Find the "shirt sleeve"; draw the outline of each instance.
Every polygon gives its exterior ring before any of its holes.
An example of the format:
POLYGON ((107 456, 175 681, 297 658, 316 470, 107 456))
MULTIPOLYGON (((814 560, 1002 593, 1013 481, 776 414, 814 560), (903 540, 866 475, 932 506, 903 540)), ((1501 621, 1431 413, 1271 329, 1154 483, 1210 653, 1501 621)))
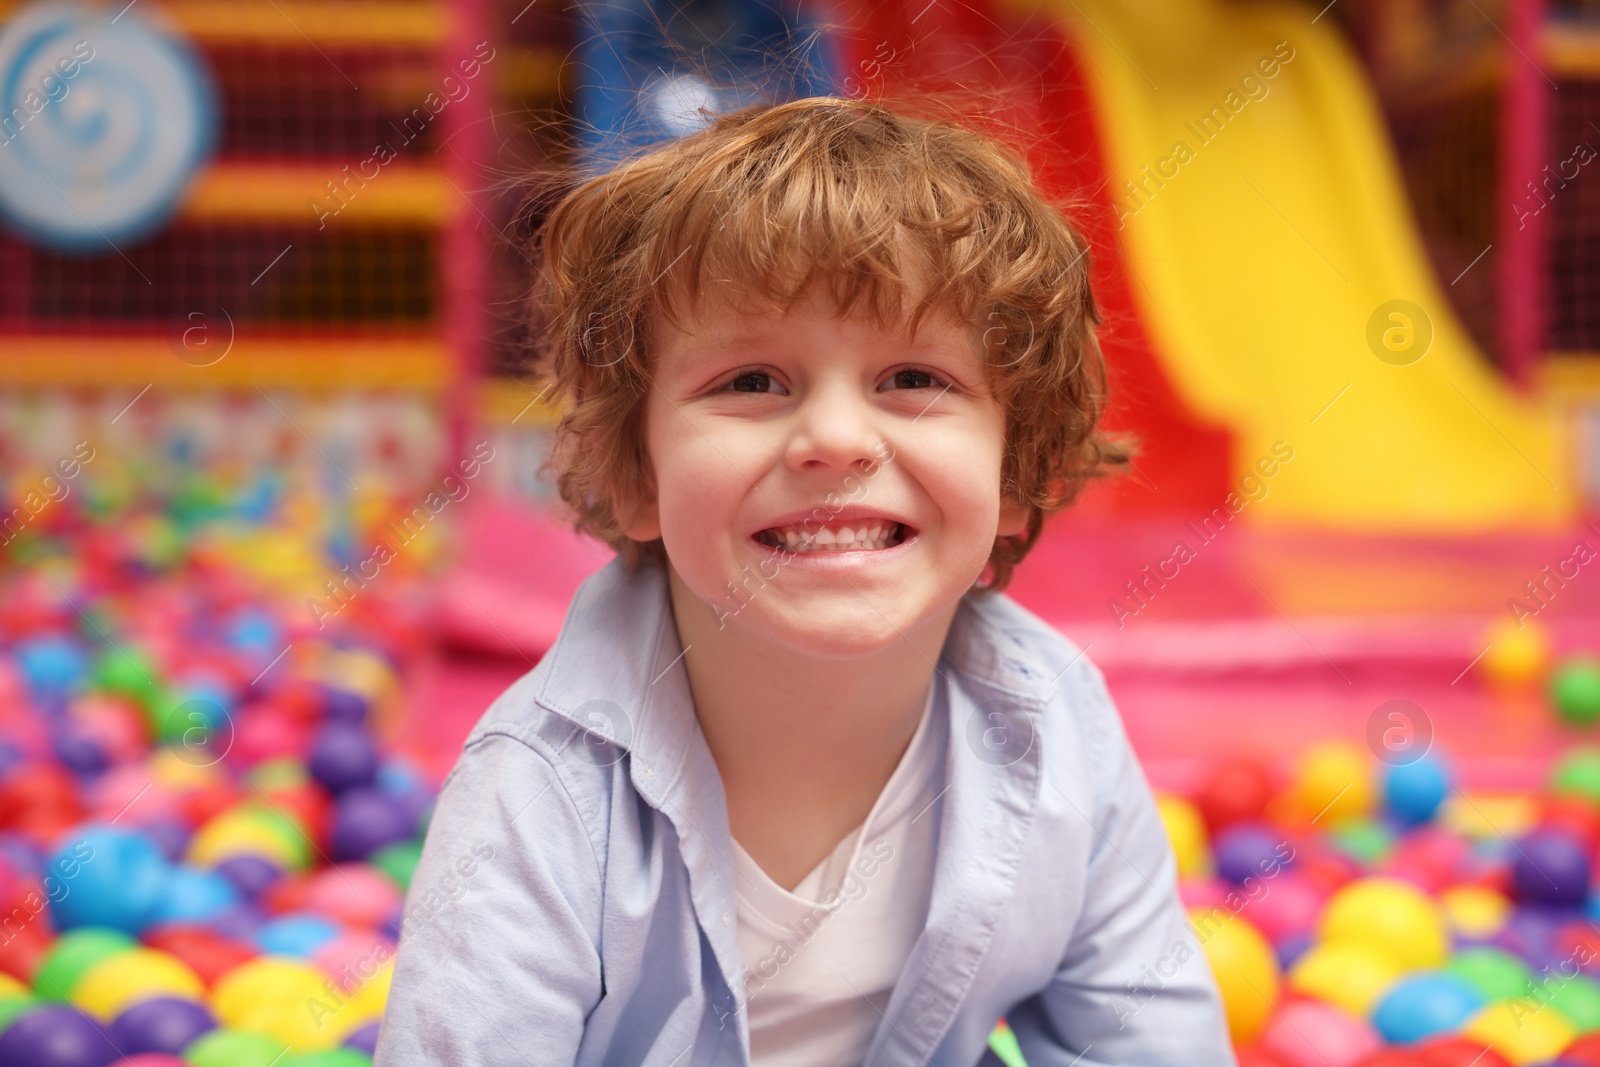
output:
POLYGON ((1137 762, 1098 671, 1084 663, 1076 690, 1086 707, 1092 767, 1100 770, 1092 808, 1077 813, 1091 822, 1091 841, 1083 909, 1064 957, 1050 985, 1006 1014, 1030 1067, 1236 1067, 1219 994, 1210 967, 1176 892, 1176 863, 1149 786, 1137 762))
POLYGON ((531 745, 506 734, 491 732, 469 743, 441 792, 407 896, 395 971, 375 1057, 375 1067, 485 1067, 528 1063, 569 1064, 575 1061, 587 1018, 602 994, 599 938, 601 879, 595 850, 578 811, 551 762, 531 745))

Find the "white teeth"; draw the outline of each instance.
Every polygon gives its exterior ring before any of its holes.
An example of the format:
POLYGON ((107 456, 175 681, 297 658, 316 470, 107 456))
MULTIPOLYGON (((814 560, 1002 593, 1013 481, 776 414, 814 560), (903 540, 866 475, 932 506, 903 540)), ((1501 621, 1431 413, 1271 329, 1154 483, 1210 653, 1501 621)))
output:
POLYGON ((822 528, 813 533, 791 527, 775 528, 762 535, 764 540, 770 538, 770 543, 794 552, 873 550, 889 547, 891 538, 898 525, 875 522, 858 527, 822 528))

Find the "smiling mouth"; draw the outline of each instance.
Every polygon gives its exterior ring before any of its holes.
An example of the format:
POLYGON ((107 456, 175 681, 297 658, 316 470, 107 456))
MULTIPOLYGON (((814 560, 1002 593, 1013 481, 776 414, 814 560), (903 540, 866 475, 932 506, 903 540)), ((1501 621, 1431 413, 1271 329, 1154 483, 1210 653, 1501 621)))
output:
POLYGON ((848 524, 832 525, 812 530, 791 526, 767 528, 754 536, 764 546, 796 552, 825 552, 870 551, 893 547, 902 544, 911 531, 905 524, 882 519, 848 524))

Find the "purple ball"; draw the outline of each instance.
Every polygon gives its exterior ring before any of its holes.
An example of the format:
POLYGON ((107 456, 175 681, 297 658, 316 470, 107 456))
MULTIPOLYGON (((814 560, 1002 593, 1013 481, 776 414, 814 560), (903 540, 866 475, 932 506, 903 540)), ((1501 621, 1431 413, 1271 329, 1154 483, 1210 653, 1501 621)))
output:
POLYGON ((263 857, 247 854, 231 857, 218 864, 216 870, 225 877, 248 899, 255 899, 283 875, 278 866, 263 857))
POLYGON ((1513 871, 1516 896, 1522 901, 1555 905, 1582 906, 1586 901, 1590 885, 1590 866, 1584 847, 1568 834, 1551 830, 1541 830, 1530 834, 1518 842, 1513 861, 1513 871))
POLYGON ((118 1016, 109 1029, 108 1038, 126 1055, 148 1052, 161 1052, 176 1055, 197 1037, 215 1028, 215 1020, 205 1008, 194 1002, 177 998, 161 997, 137 1003, 118 1016))
POLYGON ((368 713, 367 700, 358 694, 331 686, 322 686, 325 721, 356 725, 362 724, 368 713))
POLYGON ((117 1049, 95 1022, 73 1007, 52 1005, 30 1011, 14 1020, 0 1035, 0 1063, 20 1067, 104 1067, 119 1057, 117 1049))
POLYGON ((1223 830, 1214 841, 1214 855, 1217 874, 1236 885, 1243 884, 1248 877, 1255 880, 1276 875, 1284 866, 1279 850, 1284 840, 1282 835, 1259 823, 1240 823, 1223 830))
POLYGON ((314 744, 309 763, 312 776, 330 791, 337 794, 353 788, 370 786, 377 776, 379 757, 376 745, 363 729, 355 725, 333 722, 324 727, 314 744))
POLYGON ((379 1022, 372 1022, 353 1031, 343 1042, 343 1046, 362 1052, 369 1056, 374 1056, 378 1038, 379 1022))
POLYGON ((364 860, 374 852, 388 845, 407 840, 414 836, 416 829, 405 808, 384 792, 371 788, 356 788, 343 793, 336 802, 331 835, 332 851, 336 860, 364 860))

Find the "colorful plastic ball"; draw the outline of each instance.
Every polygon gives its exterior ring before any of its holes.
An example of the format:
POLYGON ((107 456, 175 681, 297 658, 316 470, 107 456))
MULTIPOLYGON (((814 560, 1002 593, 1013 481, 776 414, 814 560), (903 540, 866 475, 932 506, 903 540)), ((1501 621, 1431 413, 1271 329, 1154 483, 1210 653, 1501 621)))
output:
POLYGON ((35 988, 40 997, 52 1000, 68 1000, 82 975, 103 960, 137 947, 137 943, 122 931, 103 928, 87 927, 63 934, 52 944, 35 977, 35 988))
POLYGON ((1216 836, 1213 845, 1216 869, 1219 876, 1237 885, 1277 876, 1292 859, 1294 853, 1281 832, 1262 824, 1252 823, 1238 823, 1224 830, 1216 836))
POLYGON ((204 995, 205 987, 197 974, 178 958, 167 953, 147 948, 135 948, 104 958, 86 970, 71 990, 71 999, 87 1013, 105 1022, 110 1022, 136 1002, 158 996, 173 996, 197 1001, 204 995))
POLYGON ((229 857, 216 865, 216 872, 229 880, 243 897, 253 899, 259 896, 282 877, 283 872, 274 862, 262 856, 242 854, 229 857))
POLYGON ((339 796, 335 811, 331 841, 334 858, 340 860, 363 859, 380 849, 414 836, 415 829, 378 789, 356 787, 339 796))
POLYGON ((299 1055, 287 1059, 285 1067, 371 1067, 372 1060, 370 1055, 352 1048, 341 1047, 324 1051, 299 1055))
POLYGON ((1562 1051, 1561 1059, 1583 1067, 1600 1067, 1600 1032, 1591 1032, 1578 1037, 1562 1051))
POLYGON ((1357 880, 1339 890, 1329 901, 1321 919, 1320 932, 1324 942, 1364 944, 1389 957, 1403 970, 1437 967, 1444 963, 1449 943, 1443 914, 1437 903, 1413 885, 1393 879, 1374 877, 1357 880))
POLYGON ((1514 888, 1519 899, 1543 904, 1581 906, 1588 896, 1591 872, 1588 856, 1582 844, 1570 835, 1554 830, 1535 831, 1519 841, 1513 861, 1514 888))
POLYGON ((167 1053, 151 1052, 131 1055, 124 1059, 114 1061, 113 1067, 190 1067, 181 1057, 167 1053))
POLYGON ((337 938, 341 931, 337 925, 319 916, 307 913, 285 915, 270 922, 257 934, 256 943, 263 952, 272 955, 309 958, 337 938))
POLYGON ((1488 1045, 1517 1066, 1554 1058, 1571 1042, 1576 1033, 1572 1024, 1558 1011, 1544 1007, 1536 1000, 1519 997, 1491 1002, 1484 1006, 1461 1031, 1464 1036, 1488 1045))
POLYGON ((1600 716, 1600 661, 1588 656, 1578 656, 1564 662, 1553 672, 1550 682, 1550 700, 1558 716, 1569 725, 1579 727, 1592 725, 1600 716))
POLYGON ((1586 849, 1593 850, 1600 841, 1600 813, 1593 803, 1582 797, 1557 795, 1543 798, 1537 829, 1563 832, 1582 842, 1586 849))
POLYGON ((200 1037, 184 1050, 183 1058, 190 1067, 270 1067, 284 1060, 284 1043, 266 1035, 230 1029, 216 1029, 200 1037))
POLYGON ((62 1005, 47 1005, 28 1012, 13 1020, 0 1035, 0 1063, 31 1067, 105 1067, 118 1057, 118 1053, 98 1024, 75 1008, 62 1005))
POLYGON ((77 832, 57 850, 49 866, 61 870, 60 864, 71 863, 79 869, 68 894, 52 904, 52 920, 58 929, 68 930, 86 926, 107 927, 137 934, 159 915, 171 880, 171 866, 159 849, 143 834, 107 826, 90 826, 77 832))
POLYGON ((1365 750, 1344 742, 1320 742, 1310 747, 1303 756, 1289 792, 1298 816, 1327 829, 1350 819, 1364 817, 1372 813, 1375 793, 1372 759, 1365 750))
POLYGON ((390 845, 376 851, 368 857, 368 863, 385 874, 404 892, 408 889, 417 866, 420 861, 422 842, 419 838, 390 845))
POLYGON ((1208 873, 1211 868, 1211 857, 1204 823, 1194 806, 1182 798, 1171 794, 1162 793, 1157 796, 1158 813, 1174 852, 1179 878, 1191 878, 1208 873))
POLYGON ((329 1002, 328 975, 305 961, 263 955, 222 977, 215 985, 210 1006, 220 1023, 229 1027, 270 1035, 295 1051, 311 1051, 336 1046, 346 1031, 327 1024, 327 1016, 308 1010, 308 1003, 325 1004, 329 1002))
POLYGON ((1385 1040, 1399 1044, 1411 1044, 1436 1034, 1454 1031, 1466 1023, 1487 1002, 1480 990, 1459 975, 1444 971, 1416 972, 1400 980, 1380 1000, 1373 1015, 1373 1023, 1385 1040))
POLYGON ((1537 681, 1548 668, 1551 656, 1550 641, 1544 626, 1534 619, 1500 618, 1486 631, 1485 640, 1488 646, 1481 659, 1482 668, 1491 683, 1499 685, 1521 685, 1537 681))
POLYGON ((266 858, 282 870, 302 870, 309 864, 309 844, 287 820, 266 810, 241 804, 214 818, 199 829, 191 840, 187 855, 188 862, 201 867, 215 867, 224 860, 239 856, 256 856, 266 858))
POLYGON ((166 952, 181 960, 197 974, 209 988, 223 975, 257 956, 253 946, 230 940, 208 926, 158 926, 146 932, 143 939, 148 947, 166 952))
POLYGON ((1323 904, 1324 895, 1292 868, 1267 882, 1265 892, 1248 904, 1242 913, 1275 944, 1279 944, 1287 938, 1308 932, 1312 929, 1323 904))
POLYGON ((1505 895, 1487 887, 1474 885, 1461 885, 1446 890, 1438 896, 1451 929, 1457 935, 1465 938, 1484 939, 1491 937, 1503 929, 1512 911, 1511 901, 1505 895))
POLYGON ((25 682, 36 701, 45 704, 57 703, 84 683, 88 668, 88 658, 81 645, 68 636, 45 636, 24 640, 14 647, 12 654, 25 682))
POLYGON ((173 868, 167 897, 154 920, 163 924, 201 922, 211 919, 239 903, 240 895, 234 884, 218 872, 180 865, 173 868))
POLYGON ((1449 777, 1441 760, 1436 755, 1428 754, 1411 763, 1391 766, 1385 774, 1384 789, 1386 807, 1392 816, 1403 825, 1412 826, 1427 822, 1433 818, 1448 794, 1450 787, 1449 777))
POLYGON ((1524 962, 1507 952, 1493 947, 1479 947, 1462 950, 1449 963, 1447 969, 1461 976, 1477 987, 1487 1000, 1494 1001, 1504 1000, 1522 995, 1532 978, 1532 973, 1524 962))
POLYGON ((377 777, 379 754, 376 746, 366 731, 359 726, 330 722, 315 739, 309 763, 311 774, 331 792, 337 794, 347 789, 372 785, 377 777))
POLYGON ((1557 762, 1551 773, 1548 785, 1551 792, 1559 796, 1581 796, 1593 803, 1600 804, 1600 750, 1589 745, 1568 750, 1557 762))
POLYGON ((1418 1045, 1416 1050, 1419 1057, 1419 1067, 1513 1067, 1508 1060, 1483 1042, 1473 1041, 1459 1035, 1449 1035, 1430 1039, 1418 1045))
POLYGON ((1579 1031, 1586 1032, 1600 1028, 1600 985, 1590 978, 1581 974, 1567 977, 1558 972, 1542 982, 1545 998, 1549 1006, 1571 1021, 1579 1031))
POLYGON ((1272 774, 1262 762, 1245 757, 1224 757, 1215 764, 1195 797, 1196 809, 1211 832, 1215 834, 1237 822, 1260 820, 1275 792, 1272 774))
POLYGON ((1331 828, 1327 836, 1332 847, 1346 854, 1363 866, 1371 867, 1383 863, 1389 859, 1396 843, 1395 835, 1387 826, 1373 819, 1361 818, 1349 818, 1336 827, 1331 828))
POLYGON ((1325 942, 1313 946, 1296 961, 1288 976, 1288 986, 1296 992, 1334 1004, 1355 1016, 1366 1017, 1372 1010, 1374 1005, 1396 985, 1403 972, 1392 958, 1368 944, 1325 942))
POLYGON ((1229 1031, 1235 1043, 1247 1042, 1259 1034, 1272 1014, 1279 995, 1280 976, 1276 958, 1269 943, 1247 920, 1233 916, 1221 909, 1191 911, 1190 917, 1221 992, 1229 1031))
POLYGON ((157 997, 138 1002, 118 1015, 107 1032, 113 1043, 126 1054, 149 1052, 179 1053, 197 1038, 215 1028, 215 1021, 204 1007, 190 1000, 170 997, 157 997))
POLYGON ((1378 1049, 1380 1042, 1378 1036, 1368 1024, 1330 1005, 1308 1000, 1293 1000, 1283 1005, 1263 1034, 1261 1044, 1292 1067, 1352 1067, 1378 1049))
MULTIPOLYGON (((346 863, 336 865, 311 875, 305 880, 301 906, 349 926, 375 928, 381 925, 401 903, 402 895, 389 878, 372 866, 346 863)), ((477 859, 463 861, 473 866, 458 869, 456 873, 464 877, 464 871, 476 869, 477 859)))
POLYGON ((351 1032, 343 1042, 343 1046, 363 1053, 370 1057, 375 1055, 380 1023, 373 1022, 358 1028, 351 1032))

